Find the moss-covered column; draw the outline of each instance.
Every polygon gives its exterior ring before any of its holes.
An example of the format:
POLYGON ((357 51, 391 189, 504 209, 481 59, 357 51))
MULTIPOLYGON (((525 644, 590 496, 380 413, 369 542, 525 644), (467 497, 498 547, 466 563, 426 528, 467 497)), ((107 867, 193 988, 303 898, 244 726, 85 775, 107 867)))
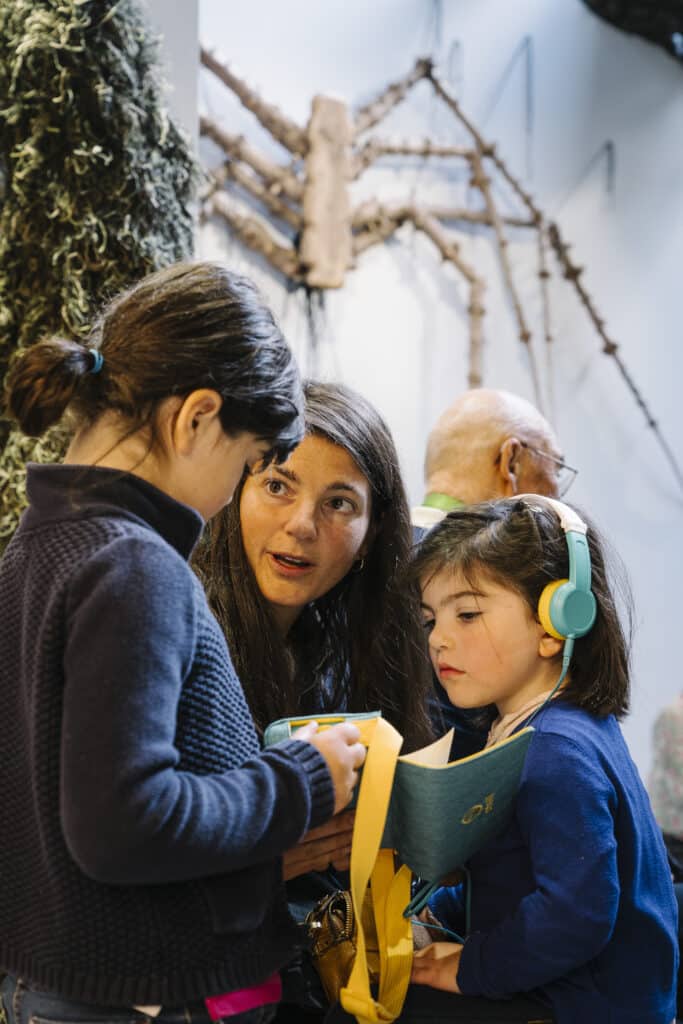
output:
MULTIPOLYGON (((191 201, 197 175, 188 143, 169 119, 165 108, 157 43, 134 0, 0 0, 0 376, 4 376, 11 353, 47 334, 61 333, 74 338, 86 338, 101 302, 150 271, 190 255, 192 247, 191 201)), ((8 422, 0 420, 0 549, 14 530, 24 499, 24 462, 59 457, 62 441, 58 435, 38 443, 11 432, 8 422)))

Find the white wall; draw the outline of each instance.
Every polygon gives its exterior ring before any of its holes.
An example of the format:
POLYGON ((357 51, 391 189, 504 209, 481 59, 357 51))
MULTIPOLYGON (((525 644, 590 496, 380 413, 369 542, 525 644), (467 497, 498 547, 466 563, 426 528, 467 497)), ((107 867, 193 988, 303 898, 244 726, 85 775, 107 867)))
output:
POLYGON ((177 125, 185 131, 196 149, 198 140, 198 119, 197 115, 198 87, 197 73, 199 18, 198 8, 199 0, 182 0, 181 4, 168 0, 142 0, 152 26, 160 36, 164 76, 166 80, 169 109, 177 125))
MULTIPOLYGON (((557 218, 614 339, 679 459, 683 461, 679 284, 683 246, 683 71, 664 51, 602 23, 577 0, 453 0, 439 5, 420 0, 329 0, 323 5, 304 0, 252 0, 248 5, 201 0, 199 35, 269 100, 303 125, 315 92, 337 93, 355 107, 368 101, 391 80, 402 76, 420 55, 431 51, 470 115, 501 152, 546 213, 557 218), (524 61, 514 64, 496 108, 491 108, 508 62, 527 35, 531 38, 534 68, 532 158, 533 178, 526 177, 524 61), (613 194, 606 192, 604 161, 583 172, 606 139, 616 146, 616 179, 613 194), (452 59, 456 40, 462 60, 452 59)), ((558 429, 568 461, 581 469, 570 497, 590 511, 620 552, 631 575, 637 608, 633 709, 624 729, 643 775, 649 770, 651 725, 658 708, 681 689, 681 671, 675 653, 679 622, 678 579, 681 569, 682 492, 644 420, 566 281, 556 279, 552 286, 555 340, 549 372, 541 340, 533 242, 514 242, 515 274, 532 314, 536 350, 542 366, 545 410, 558 429)), ((452 268, 444 268, 429 244, 406 227, 393 243, 363 255, 341 291, 327 293, 318 352, 310 352, 302 293, 293 293, 255 257, 232 241, 219 225, 208 224, 198 237, 198 255, 222 256, 257 279, 268 296, 306 372, 343 380, 367 394, 385 414, 396 436, 411 500, 420 500, 423 440, 438 414, 466 385, 466 295, 452 268)), ((462 253, 487 275, 485 384, 509 388, 533 399, 529 370, 501 286, 496 256, 488 239, 464 237, 462 253)), ((377 167, 357 186, 356 196, 466 199, 461 175, 442 176, 415 162, 377 167)), ((422 84, 381 129, 382 134, 415 139, 429 134, 454 143, 468 140, 422 84)), ((222 86, 200 73, 199 107, 279 160, 286 155, 222 86)), ((220 153, 208 146, 204 156, 218 163, 220 153)))

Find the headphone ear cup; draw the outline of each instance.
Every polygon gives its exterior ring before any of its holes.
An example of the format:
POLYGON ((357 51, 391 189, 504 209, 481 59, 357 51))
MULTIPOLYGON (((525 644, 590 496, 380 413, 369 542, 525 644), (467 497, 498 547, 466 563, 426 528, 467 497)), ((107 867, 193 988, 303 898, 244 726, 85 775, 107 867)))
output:
POLYGON ((595 622, 597 607, 595 597, 591 591, 578 588, 567 579, 554 581, 546 586, 539 600, 539 619, 547 633, 559 639, 570 637, 578 638, 589 632, 595 622))
POLYGON ((566 634, 559 631, 556 624, 553 620, 551 606, 552 600, 559 588, 570 582, 566 579, 558 579, 546 585, 540 596, 538 604, 538 616, 541 624, 546 632, 550 635, 558 639, 566 639, 566 634))

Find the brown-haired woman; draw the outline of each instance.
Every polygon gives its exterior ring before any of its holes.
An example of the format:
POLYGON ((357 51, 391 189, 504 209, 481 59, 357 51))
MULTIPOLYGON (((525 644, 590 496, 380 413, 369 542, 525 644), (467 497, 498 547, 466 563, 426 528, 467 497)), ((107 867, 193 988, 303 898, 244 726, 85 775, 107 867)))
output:
MULTIPOLYGON (((420 619, 418 590, 401 582, 412 542, 408 507, 393 438, 377 410, 363 396, 342 384, 307 382, 304 386, 304 439, 283 463, 256 467, 238 486, 234 500, 209 526, 206 543, 198 551, 197 566, 213 609, 224 630, 255 721, 261 730, 278 718, 323 712, 380 710, 405 737, 403 750, 415 749, 432 739, 428 708, 432 686, 420 619)), ((285 855, 285 873, 293 879, 305 872, 326 872, 299 877, 287 887, 293 911, 301 917, 320 894, 346 884, 343 878, 325 870, 332 859, 336 867, 344 867, 344 845, 351 842, 351 815, 342 815, 285 855)), ((289 971, 289 1002, 311 1007, 325 1000, 305 959, 300 971, 289 971)), ((301 1020, 300 1005, 280 1010, 278 1020, 301 1020)))
POLYGON ((417 588, 406 587, 401 578, 412 545, 409 513, 395 446, 388 427, 375 409, 362 395, 340 384, 308 382, 304 385, 304 439, 284 463, 256 468, 238 486, 234 501, 209 525, 208 544, 199 551, 199 568, 211 605, 226 634, 255 721, 261 729, 277 718, 322 712, 380 710, 404 736, 404 753, 431 740, 428 706, 432 679, 424 649, 417 588))

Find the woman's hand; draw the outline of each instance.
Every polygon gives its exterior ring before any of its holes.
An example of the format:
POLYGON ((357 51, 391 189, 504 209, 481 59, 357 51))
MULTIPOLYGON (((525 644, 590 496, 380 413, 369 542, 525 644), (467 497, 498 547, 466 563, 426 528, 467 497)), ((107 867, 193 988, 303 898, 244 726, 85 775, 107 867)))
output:
POLYGON ((308 831, 296 846, 285 852, 283 859, 283 879, 287 881, 300 875, 313 871, 325 871, 332 864, 337 870, 344 870, 348 867, 350 855, 353 826, 356 811, 346 811, 333 817, 323 825, 308 831))
POLYGON ((463 946, 457 943, 443 942, 435 942, 414 953, 411 981, 417 984, 427 985, 431 987, 460 994, 460 990, 456 981, 463 946))

